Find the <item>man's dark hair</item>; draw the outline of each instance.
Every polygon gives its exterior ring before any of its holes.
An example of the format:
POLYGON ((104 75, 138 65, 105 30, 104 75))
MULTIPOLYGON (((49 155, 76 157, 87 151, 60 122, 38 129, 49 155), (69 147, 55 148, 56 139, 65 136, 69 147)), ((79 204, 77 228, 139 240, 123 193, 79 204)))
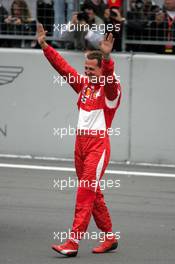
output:
POLYGON ((86 58, 90 60, 96 59, 97 61, 98 68, 99 67, 101 67, 102 59, 102 52, 97 50, 93 51, 91 51, 87 53, 86 58))
POLYGON ((93 10, 94 14, 96 10, 95 9, 93 5, 94 4, 88 3, 84 3, 81 8, 81 10, 85 12, 86 9, 91 10, 93 10))

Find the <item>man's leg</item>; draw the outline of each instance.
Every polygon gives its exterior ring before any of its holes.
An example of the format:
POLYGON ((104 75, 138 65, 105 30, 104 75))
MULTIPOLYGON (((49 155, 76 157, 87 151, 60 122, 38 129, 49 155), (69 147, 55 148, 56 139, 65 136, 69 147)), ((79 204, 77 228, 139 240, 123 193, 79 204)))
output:
MULTIPOLYGON (((65 14, 65 4, 64 0, 54 0, 54 23, 59 29, 62 26, 60 25, 65 23, 65 17, 64 12, 65 14), (59 24, 59 27, 58 26, 59 24)), ((54 37, 58 39, 59 35, 59 31, 55 28, 56 30, 54 32, 54 37)))
POLYGON ((100 189, 100 186, 98 186, 98 187, 95 200, 94 202, 93 211, 92 209, 92 214, 94 218, 95 222, 97 226, 101 231, 106 233, 111 232, 112 232, 112 223, 110 215, 107 207, 104 200, 104 197, 100 189))
POLYGON ((97 140, 96 138, 85 138, 84 147, 85 145, 84 152, 84 156, 82 152, 80 157, 84 157, 83 164, 82 173, 80 176, 79 172, 80 168, 79 163, 79 155, 77 154, 76 160, 75 164, 78 172, 77 174, 80 181, 80 185, 77 190, 76 204, 75 211, 74 220, 72 230, 72 234, 74 238, 80 240, 86 231, 91 218, 92 212, 94 206, 94 202, 96 199, 97 184, 101 178, 108 164, 109 158, 109 152, 110 152, 109 148, 106 144, 106 140, 101 138, 97 140))
MULTIPOLYGON (((52 249, 59 253, 64 255, 68 257, 75 257, 77 255, 79 246, 78 247, 78 243, 79 241, 75 239, 69 239, 64 243, 59 245, 55 244, 52 245, 52 249)), ((79 144, 76 144, 77 147, 76 147, 75 160, 76 173, 79 180, 80 180, 83 170, 83 162, 81 154, 81 150, 79 144)))
POLYGON ((92 252, 95 253, 103 253, 116 249, 118 246, 118 242, 115 236, 112 232, 112 223, 110 215, 107 207, 105 203, 103 194, 102 193, 99 186, 98 187, 96 197, 95 202, 94 200, 94 205, 92 213, 97 226, 104 234, 104 236, 102 239, 103 242, 99 242, 101 243, 96 247, 93 248, 92 252))

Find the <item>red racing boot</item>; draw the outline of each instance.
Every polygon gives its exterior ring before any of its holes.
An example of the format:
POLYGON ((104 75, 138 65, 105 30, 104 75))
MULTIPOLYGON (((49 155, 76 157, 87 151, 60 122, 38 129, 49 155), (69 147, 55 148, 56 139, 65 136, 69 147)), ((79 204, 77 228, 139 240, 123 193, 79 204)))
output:
POLYGON ((52 247, 52 249, 61 254, 68 257, 76 257, 76 256, 78 252, 78 247, 79 247, 78 243, 77 243, 74 241, 70 239, 68 239, 64 244, 56 245, 53 244, 51 247, 52 247))
POLYGON ((112 236, 105 236, 105 240, 102 242, 100 242, 100 245, 94 248, 93 247, 92 253, 104 253, 114 250, 118 247, 118 242, 115 236, 114 235, 112 236))

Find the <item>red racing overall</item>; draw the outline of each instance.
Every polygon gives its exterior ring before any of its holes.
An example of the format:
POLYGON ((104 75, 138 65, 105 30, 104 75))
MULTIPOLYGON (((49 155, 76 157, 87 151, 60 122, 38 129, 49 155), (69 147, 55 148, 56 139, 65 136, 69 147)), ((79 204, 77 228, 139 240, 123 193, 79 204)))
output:
POLYGON ((66 78, 68 82, 79 95, 78 102, 79 116, 75 147, 75 162, 76 172, 80 183, 77 191, 75 212, 72 230, 72 238, 80 240, 82 234, 86 231, 92 214, 97 226, 102 232, 112 232, 112 222, 102 193, 99 186, 99 181, 103 175, 109 162, 110 154, 110 143, 107 131, 111 126, 112 121, 116 111, 120 104, 121 94, 120 84, 116 80, 114 74, 114 63, 112 59, 108 60, 102 60, 102 75, 106 77, 111 76, 110 83, 106 82, 102 84, 100 83, 91 83, 86 79, 82 80, 76 70, 69 65, 62 57, 59 53, 49 46, 43 50, 46 57, 59 74, 66 78), (70 76, 75 76, 75 83, 69 82, 70 76))

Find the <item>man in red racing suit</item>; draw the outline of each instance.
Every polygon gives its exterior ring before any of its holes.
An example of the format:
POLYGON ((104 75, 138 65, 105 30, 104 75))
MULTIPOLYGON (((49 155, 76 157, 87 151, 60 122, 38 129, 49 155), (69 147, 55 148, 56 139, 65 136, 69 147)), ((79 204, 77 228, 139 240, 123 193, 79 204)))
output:
POLYGON ((103 253, 117 248, 118 242, 112 231, 112 222, 102 193, 100 189, 99 182, 102 177, 109 162, 110 154, 110 144, 109 137, 107 132, 110 127, 116 111, 119 106, 121 97, 121 91, 119 82, 114 75, 114 63, 110 56, 114 41, 111 33, 102 42, 100 46, 100 51, 89 52, 86 56, 85 67, 85 73, 86 77, 82 78, 75 69, 70 66, 59 53, 46 43, 45 38, 45 31, 40 23, 37 29, 38 37, 38 41, 47 59, 60 75, 63 76, 79 96, 78 101, 79 117, 78 121, 75 148, 75 164, 76 172, 79 180, 79 184, 77 191, 74 219, 70 238, 64 244, 58 245, 51 245, 54 250, 66 256, 76 256, 78 251, 78 242, 86 231, 92 214, 98 228, 105 233, 105 240, 97 247, 93 249, 93 253, 103 253), (74 82, 70 81, 70 76, 74 77, 74 82), (103 84, 99 79, 103 76, 103 84))

